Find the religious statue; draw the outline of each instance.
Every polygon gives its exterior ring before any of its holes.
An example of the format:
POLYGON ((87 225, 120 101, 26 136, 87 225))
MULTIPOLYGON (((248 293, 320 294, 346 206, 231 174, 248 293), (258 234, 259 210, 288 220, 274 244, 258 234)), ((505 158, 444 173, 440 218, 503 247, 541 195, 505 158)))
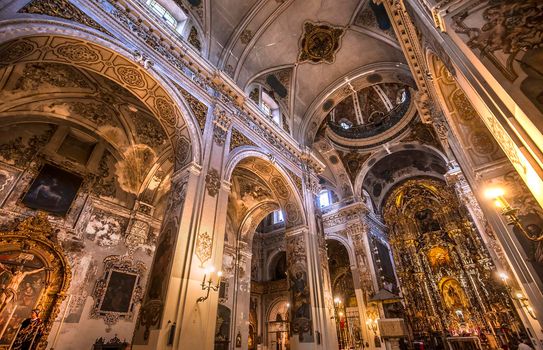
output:
POLYGON ((4 274, 8 274, 9 276, 7 280, 0 288, 0 312, 1 314, 9 304, 16 299, 19 286, 22 282, 26 276, 38 273, 46 269, 44 267, 28 271, 24 271, 24 265, 19 265, 8 267, 0 262, 0 268, 3 270, 0 275, 4 274))
POLYGON ((13 350, 30 350, 35 349, 43 332, 43 323, 39 316, 40 310, 34 309, 31 313, 31 317, 24 320, 21 324, 11 348, 13 350))
POLYGON ((457 291, 457 289, 453 286, 449 286, 445 293, 443 293, 443 296, 446 304, 450 309, 462 307, 464 303, 463 304, 462 298, 460 294, 463 291, 457 291))

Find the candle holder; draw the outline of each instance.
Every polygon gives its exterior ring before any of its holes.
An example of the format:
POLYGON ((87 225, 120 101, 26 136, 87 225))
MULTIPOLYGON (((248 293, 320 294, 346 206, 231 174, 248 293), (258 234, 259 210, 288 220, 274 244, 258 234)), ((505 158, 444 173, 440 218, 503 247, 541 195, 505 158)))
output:
POLYGON ((537 318, 532 307, 529 305, 528 300, 522 293, 518 292, 517 292, 514 297, 514 299, 518 300, 519 303, 521 307, 526 309, 527 313, 535 320, 537 320, 537 318))
POLYGON ((516 227, 529 241, 539 242, 543 241, 543 234, 539 235, 534 235, 529 232, 524 227, 520 221, 517 214, 519 210, 511 207, 504 197, 504 191, 500 188, 492 188, 487 190, 485 194, 487 198, 493 200, 495 206, 501 210, 501 214, 507 218, 507 223, 512 226, 516 227))
POLYGON ((204 274, 203 279, 201 285, 202 290, 206 291, 206 295, 198 298, 197 303, 203 302, 204 301, 208 299, 211 291, 218 291, 220 287, 220 283, 222 278, 222 271, 218 271, 217 274, 217 282, 214 286, 212 280, 212 274, 215 268, 211 267, 207 269, 207 270, 204 274), (209 278, 206 282, 206 278, 209 273, 209 278))

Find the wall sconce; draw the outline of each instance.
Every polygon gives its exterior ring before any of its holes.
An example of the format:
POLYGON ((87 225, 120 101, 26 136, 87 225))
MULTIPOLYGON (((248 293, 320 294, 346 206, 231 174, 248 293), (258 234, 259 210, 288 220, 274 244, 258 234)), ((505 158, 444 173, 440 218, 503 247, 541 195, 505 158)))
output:
POLYGON ((217 281, 216 285, 212 285, 212 274, 214 270, 214 267, 210 267, 205 270, 203 278, 201 285, 202 290, 206 291, 207 292, 205 296, 200 297, 197 299, 197 303, 202 302, 208 299, 211 290, 216 291, 218 291, 220 287, 220 284, 222 276, 222 271, 218 271, 217 274, 217 281), (209 278, 207 282, 206 283, 206 278, 209 273, 209 278))
POLYGON ((535 320, 537 320, 537 317, 536 317, 532 307, 528 305, 528 300, 522 293, 518 292, 515 295, 515 299, 518 300, 522 308, 525 308, 530 316, 531 317, 535 320))
POLYGON ((486 197, 494 202, 495 206, 501 210, 501 214, 507 218, 508 224, 513 226, 517 228, 527 239, 536 242, 543 241, 543 234, 535 236, 528 232, 522 225, 517 215, 518 209, 512 208, 509 204, 504 197, 504 190, 500 188, 489 188, 485 193, 486 197))

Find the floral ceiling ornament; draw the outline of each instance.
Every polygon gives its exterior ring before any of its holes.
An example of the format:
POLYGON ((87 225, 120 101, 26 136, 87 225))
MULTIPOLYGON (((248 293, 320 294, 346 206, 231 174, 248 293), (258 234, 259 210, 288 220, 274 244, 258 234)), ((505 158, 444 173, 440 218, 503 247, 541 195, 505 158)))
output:
POLYGON ((300 53, 298 59, 299 63, 308 61, 312 63, 318 63, 322 62, 329 63, 333 63, 336 54, 340 46, 340 40, 345 31, 343 28, 333 26, 326 24, 316 24, 309 22, 304 22, 304 29, 300 43, 300 53))
POLYGON ((212 168, 208 171, 208 173, 205 179, 207 192, 210 196, 214 197, 218 194, 220 187, 220 177, 219 173, 216 169, 212 168))

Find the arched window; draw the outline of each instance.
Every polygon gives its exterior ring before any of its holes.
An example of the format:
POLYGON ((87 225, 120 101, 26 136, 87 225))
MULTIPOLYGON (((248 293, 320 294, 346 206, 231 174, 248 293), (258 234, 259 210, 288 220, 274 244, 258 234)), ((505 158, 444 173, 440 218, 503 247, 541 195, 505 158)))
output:
POLYGON ((270 94, 263 90, 262 93, 262 97, 261 108, 263 112, 275 122, 278 126, 282 126, 281 115, 278 103, 274 100, 270 94))
POLYGON ((153 13, 159 17, 169 26, 185 37, 189 34, 185 28, 188 21, 188 17, 178 5, 172 0, 146 0, 146 3, 153 13))
POLYGON ((156 1, 154 0, 148 0, 148 4, 152 11, 160 17, 169 25, 174 28, 178 27, 177 26, 177 21, 169 11, 156 1))
POLYGON ((319 193, 318 198, 318 206, 322 208, 322 207, 326 207, 332 204, 331 192, 328 190, 323 190, 319 193))
POLYGON ((250 99, 256 103, 264 114, 274 121, 275 124, 283 128, 282 116, 279 104, 274 100, 273 93, 269 93, 264 87, 257 83, 255 83, 250 85, 247 92, 250 99))

